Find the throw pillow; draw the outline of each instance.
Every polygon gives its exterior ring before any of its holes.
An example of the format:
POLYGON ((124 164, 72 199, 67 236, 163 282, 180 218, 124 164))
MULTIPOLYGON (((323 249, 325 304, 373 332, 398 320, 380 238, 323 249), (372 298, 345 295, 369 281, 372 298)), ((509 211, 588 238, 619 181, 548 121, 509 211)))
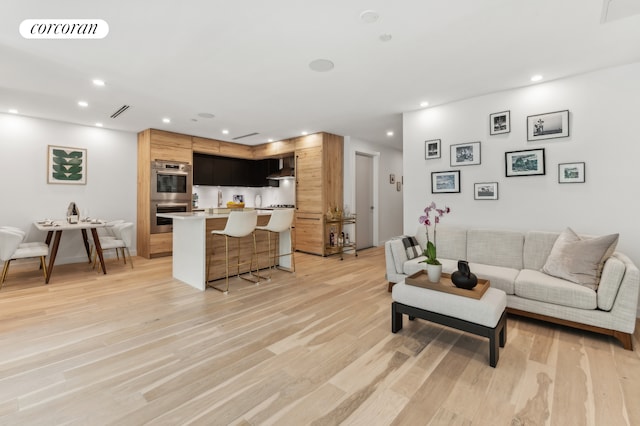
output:
POLYGON ((591 238, 581 238, 572 229, 568 228, 559 235, 542 269, 547 274, 573 282, 588 287, 596 291, 604 263, 613 253, 618 242, 619 234, 614 234, 591 238))
POLYGON ((402 240, 408 259, 414 259, 422 254, 422 249, 417 241, 415 237, 411 236, 409 237, 404 237, 402 240))

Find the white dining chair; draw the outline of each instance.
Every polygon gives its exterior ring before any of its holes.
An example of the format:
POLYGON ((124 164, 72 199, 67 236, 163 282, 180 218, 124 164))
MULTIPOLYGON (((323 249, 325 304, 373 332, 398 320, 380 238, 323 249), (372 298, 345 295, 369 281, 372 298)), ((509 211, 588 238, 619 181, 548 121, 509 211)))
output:
MULTIPOLYGON (((115 220, 106 222, 104 227, 96 228, 98 236, 102 246, 103 241, 117 238, 114 234, 114 226, 121 224, 125 222, 124 220, 115 220)), ((95 248, 95 243, 91 232, 88 232, 87 238, 90 245, 90 257, 93 257, 95 248)), ((117 250, 116 255, 118 259, 120 258, 117 250)))
POLYGON ((10 263, 12 260, 30 258, 40 258, 41 266, 46 282, 47 276, 47 271, 45 257, 49 255, 49 248, 47 244, 35 242, 23 243, 24 236, 24 232, 5 228, 0 230, 0 259, 3 263, 2 275, 0 277, 0 289, 1 289, 8 273, 10 263))
MULTIPOLYGON (((229 291, 229 238, 235 238, 237 241, 237 276, 257 284, 261 281, 257 275, 256 276, 256 281, 240 275, 240 259, 240 239, 247 236, 251 235, 253 239, 253 251, 249 265, 249 275, 253 277, 252 269, 254 258, 256 258, 256 274, 259 268, 256 246, 255 234, 255 230, 257 223, 257 213, 254 209, 247 211, 234 211, 230 212, 227 222, 223 230, 211 230, 212 238, 217 235, 225 237, 225 271, 226 289, 221 289, 212 285, 209 286, 220 291, 227 295, 229 291)), ((213 251, 209 258, 208 267, 214 254, 213 251)), ((209 266, 206 270, 209 271, 209 266)))
POLYGON ((290 245, 288 253, 276 254, 276 244, 273 245, 273 254, 272 256, 271 234, 278 234, 287 231, 291 232, 294 216, 294 209, 278 209, 273 211, 267 225, 261 226, 256 226, 256 231, 260 231, 267 232, 268 247, 267 254, 269 269, 268 279, 270 280, 272 275, 272 269, 279 266, 276 265, 276 258, 287 256, 291 256, 291 269, 280 268, 291 272, 295 272, 295 265, 293 245, 293 237, 290 238, 290 245))
MULTIPOLYGON (((127 255, 132 269, 133 268, 133 264, 129 249, 133 243, 134 224, 130 222, 124 222, 115 225, 112 227, 113 237, 104 240, 100 239, 100 243, 103 253, 107 250, 115 249, 117 254, 118 250, 122 250, 122 256, 125 265, 127 262, 127 255)), ((93 263, 95 268, 97 261, 97 251, 93 256, 93 263)))

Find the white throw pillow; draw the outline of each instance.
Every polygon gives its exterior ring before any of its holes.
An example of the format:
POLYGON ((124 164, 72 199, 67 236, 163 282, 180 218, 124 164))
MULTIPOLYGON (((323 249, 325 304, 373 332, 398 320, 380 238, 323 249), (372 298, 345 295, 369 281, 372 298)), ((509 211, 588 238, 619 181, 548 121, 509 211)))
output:
POLYGON ((601 272, 605 262, 613 253, 618 242, 619 234, 614 234, 591 238, 581 238, 572 229, 567 228, 558 237, 542 269, 547 274, 573 282, 587 287, 596 290, 600 279, 601 272))

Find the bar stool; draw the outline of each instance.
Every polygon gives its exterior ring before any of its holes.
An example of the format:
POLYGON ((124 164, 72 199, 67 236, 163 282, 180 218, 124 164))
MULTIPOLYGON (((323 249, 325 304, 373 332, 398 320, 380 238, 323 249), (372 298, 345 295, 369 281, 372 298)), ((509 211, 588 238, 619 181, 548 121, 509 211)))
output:
POLYGON ((279 209, 277 210, 273 210, 268 224, 264 226, 256 226, 256 230, 259 230, 268 232, 268 250, 269 274, 268 279, 271 280, 272 267, 276 267, 291 272, 295 272, 295 265, 293 245, 293 240, 291 234, 291 228, 294 216, 294 209, 279 209), (289 230, 290 234, 290 245, 288 253, 276 254, 274 245, 274 249, 273 256, 271 256, 271 234, 284 232, 289 230), (283 256, 291 256, 291 268, 284 268, 275 265, 275 259, 283 256))
MULTIPOLYGON (((253 251, 250 262, 249 271, 249 275, 253 276, 252 272, 253 258, 256 257, 256 273, 259 269, 257 255, 255 235, 255 230, 257 223, 257 213, 254 209, 250 211, 232 211, 223 230, 211 230, 212 238, 216 235, 220 235, 225 237, 226 290, 223 290, 212 285, 211 287, 224 293, 227 294, 229 290, 229 238, 236 238, 237 244, 237 276, 257 284, 259 283, 259 278, 256 274, 256 281, 240 276, 240 238, 252 235, 253 239, 253 251)), ((209 259, 210 264, 213 253, 212 253, 209 259)))

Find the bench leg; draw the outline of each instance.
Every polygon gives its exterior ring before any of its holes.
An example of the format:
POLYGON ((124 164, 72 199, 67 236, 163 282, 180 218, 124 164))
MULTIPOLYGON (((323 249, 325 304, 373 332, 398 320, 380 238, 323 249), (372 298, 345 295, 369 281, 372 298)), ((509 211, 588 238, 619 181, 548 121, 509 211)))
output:
POLYGON ((499 347, 504 347, 506 343, 506 335, 507 331, 506 320, 506 312, 504 312, 501 317, 496 326, 489 334, 490 356, 490 367, 496 367, 497 363, 499 359, 499 347))
POLYGON ((392 333, 396 333, 400 330, 401 330, 403 326, 403 322, 402 313, 396 311, 396 304, 397 303, 393 302, 391 307, 392 333))

